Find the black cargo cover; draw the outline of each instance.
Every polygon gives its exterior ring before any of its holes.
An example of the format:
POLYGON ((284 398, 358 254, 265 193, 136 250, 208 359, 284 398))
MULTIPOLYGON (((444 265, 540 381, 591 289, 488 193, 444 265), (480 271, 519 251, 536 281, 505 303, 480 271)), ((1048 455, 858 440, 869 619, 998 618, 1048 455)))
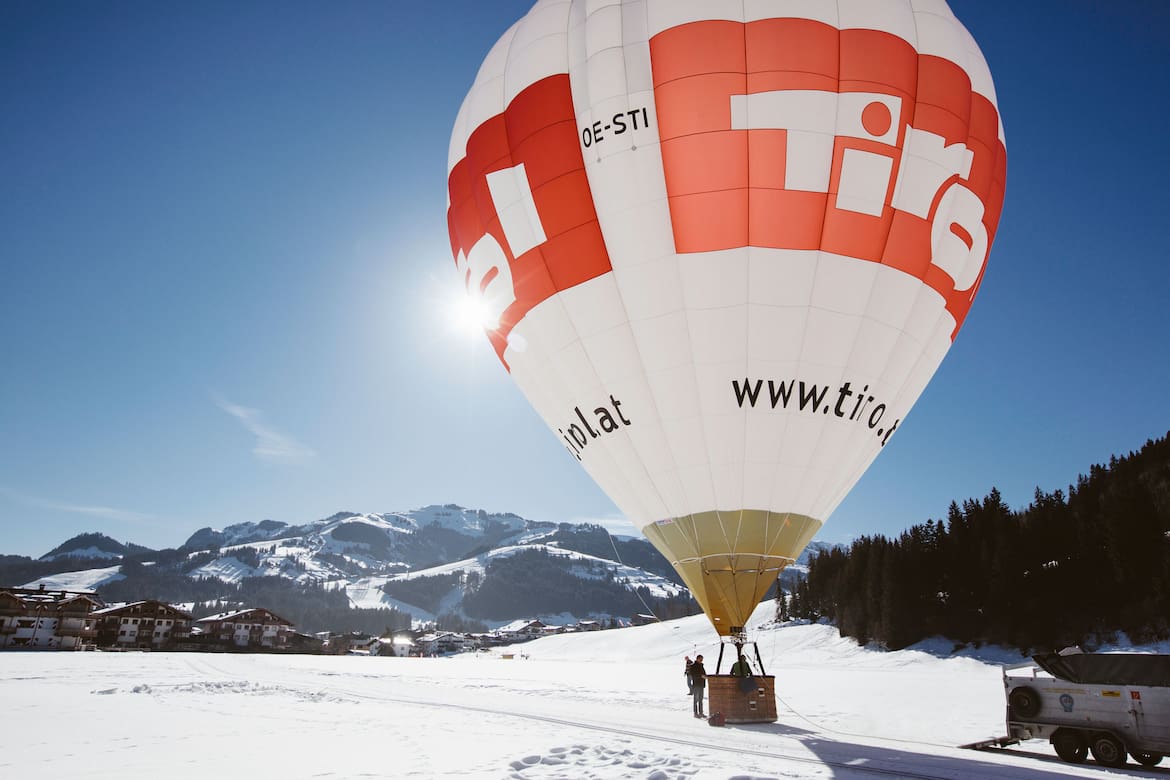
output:
POLYGON ((1170 687, 1170 655, 1129 653, 1103 654, 1080 654, 1060 655, 1056 653, 1033 655, 1033 660, 1043 669, 1057 678, 1081 684, 1134 685, 1170 687))

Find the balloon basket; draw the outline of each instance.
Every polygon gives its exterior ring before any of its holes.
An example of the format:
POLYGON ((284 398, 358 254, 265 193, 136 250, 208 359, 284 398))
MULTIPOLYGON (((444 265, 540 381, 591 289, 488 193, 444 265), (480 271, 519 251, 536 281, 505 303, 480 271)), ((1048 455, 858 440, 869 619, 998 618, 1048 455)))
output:
POLYGON ((774 687, 774 676, 762 675, 747 677, 728 675, 708 675, 708 713, 722 713, 727 724, 774 722, 778 719, 774 687))

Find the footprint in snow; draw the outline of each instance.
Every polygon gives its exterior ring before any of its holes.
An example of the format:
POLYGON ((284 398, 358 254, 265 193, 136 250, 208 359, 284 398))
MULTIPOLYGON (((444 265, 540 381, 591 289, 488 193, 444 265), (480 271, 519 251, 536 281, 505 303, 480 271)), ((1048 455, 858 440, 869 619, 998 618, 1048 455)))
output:
POLYGON ((575 745, 571 748, 553 747, 543 755, 532 755, 513 761, 509 765, 512 771, 510 777, 516 780, 559 780, 568 776, 579 777, 591 776, 591 770, 618 767, 623 769, 623 776, 642 778, 646 780, 685 780, 696 773, 697 769, 675 756, 668 756, 625 748, 598 745, 591 748, 584 745, 575 745), (572 767, 573 775, 565 775, 566 767, 572 767))

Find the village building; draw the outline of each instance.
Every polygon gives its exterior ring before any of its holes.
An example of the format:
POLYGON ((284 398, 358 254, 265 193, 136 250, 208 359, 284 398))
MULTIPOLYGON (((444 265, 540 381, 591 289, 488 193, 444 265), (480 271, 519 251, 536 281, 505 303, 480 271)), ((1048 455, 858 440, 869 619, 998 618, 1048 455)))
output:
POLYGON ((427 656, 447 655, 476 649, 476 642, 468 635, 447 631, 425 634, 415 639, 415 644, 422 655, 427 656))
POLYGON ((521 619, 511 622, 497 629, 496 633, 506 641, 513 642, 527 641, 542 636, 547 624, 539 620, 521 619))
POLYGON ((96 635, 93 612, 103 605, 93 592, 77 592, 61 590, 48 591, 43 585, 39 589, 11 588, 0 589, 0 649, 30 648, 69 650, 78 650, 92 646, 96 635))
POLYGON ((110 606, 97 610, 93 613, 96 623, 98 646, 145 649, 161 649, 188 638, 191 631, 192 615, 173 606, 157 600, 145 600, 121 605, 110 606))
POLYGON ((300 653, 306 653, 321 654, 325 649, 325 644, 312 634, 293 631, 288 639, 286 649, 293 652, 300 653))
POLYGON ((320 643, 320 653, 338 655, 351 654, 369 654, 372 650, 372 646, 377 638, 370 634, 354 631, 345 633, 333 632, 318 632, 313 635, 314 640, 320 643))
POLYGON ((507 640, 499 634, 494 632, 477 632, 469 634, 469 638, 474 642, 476 647, 482 649, 507 644, 507 640))
POLYGON ((418 653, 414 641, 410 636, 402 634, 391 637, 383 637, 375 641, 371 649, 371 654, 390 657, 408 657, 418 653))
MULTIPOLYGON (((339 648, 338 652, 351 654, 368 655, 372 654, 374 644, 378 639, 377 637, 366 633, 354 631, 346 634, 338 635, 337 643, 339 648)), ((330 645, 332 646, 334 639, 330 639, 330 645)))
POLYGON ((263 608, 253 608, 222 613, 198 619, 193 624, 206 644, 219 643, 238 648, 257 647, 271 649, 282 649, 288 647, 296 633, 291 622, 263 608))

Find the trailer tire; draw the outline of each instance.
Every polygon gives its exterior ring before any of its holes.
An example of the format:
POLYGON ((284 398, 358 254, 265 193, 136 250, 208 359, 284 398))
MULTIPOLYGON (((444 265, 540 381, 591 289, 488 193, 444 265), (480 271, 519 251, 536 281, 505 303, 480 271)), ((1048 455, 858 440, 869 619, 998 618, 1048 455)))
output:
POLYGON ((1125 766, 1127 753, 1123 744, 1118 738, 1108 732, 1100 732, 1092 735, 1089 747, 1094 759, 1100 764, 1115 768, 1125 766))
POLYGON ((1051 742, 1055 751, 1060 758, 1066 762, 1076 764, 1084 763, 1088 754, 1088 747, 1080 732, 1070 729, 1059 729, 1052 735, 1051 742))
POLYGON ((1153 767, 1159 764, 1163 758, 1162 754, 1137 751, 1130 754, 1136 762, 1145 767, 1153 767))
POLYGON ((1039 695, 1032 687, 1022 686, 1014 689, 1010 693, 1008 699, 1009 706, 1016 717, 1023 719, 1028 719, 1037 715, 1042 707, 1039 695))

